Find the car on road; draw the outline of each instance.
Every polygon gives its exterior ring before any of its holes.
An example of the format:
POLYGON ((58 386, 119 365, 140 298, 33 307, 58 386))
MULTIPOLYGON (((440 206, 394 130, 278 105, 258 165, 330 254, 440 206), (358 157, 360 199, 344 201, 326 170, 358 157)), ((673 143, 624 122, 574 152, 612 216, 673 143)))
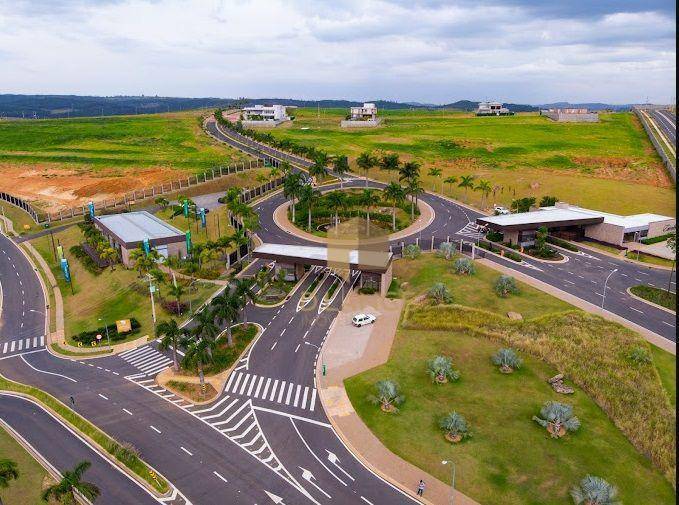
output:
POLYGON ((365 325, 374 323, 376 320, 376 316, 369 314, 356 314, 352 319, 352 324, 357 327, 360 327, 365 325))
POLYGON ((502 206, 496 205, 495 204, 493 208, 495 216, 496 215, 505 215, 510 214, 510 211, 506 208, 502 206))

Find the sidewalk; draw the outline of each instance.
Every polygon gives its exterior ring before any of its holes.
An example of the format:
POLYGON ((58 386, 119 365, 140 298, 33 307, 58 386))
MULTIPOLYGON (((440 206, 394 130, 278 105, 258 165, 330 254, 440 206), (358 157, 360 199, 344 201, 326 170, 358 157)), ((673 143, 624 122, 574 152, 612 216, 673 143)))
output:
MULTIPOLYGON (((338 314, 324 343, 321 355, 327 365, 326 376, 321 375, 321 359, 316 372, 320 400, 330 421, 338 435, 356 457, 375 473, 423 503, 441 505, 450 503, 451 484, 442 482, 390 452, 368 428, 354 411, 343 385, 344 379, 384 363, 388 359, 403 305, 403 300, 391 300, 382 298, 377 295, 367 296, 351 292, 345 301, 343 310, 338 314), (376 324, 360 328, 353 327, 350 320, 355 312, 369 312, 379 317, 376 324), (425 498, 416 498, 415 491, 420 478, 426 482, 425 498)), ((477 503, 461 493, 455 492, 456 505, 472 505, 477 503)))

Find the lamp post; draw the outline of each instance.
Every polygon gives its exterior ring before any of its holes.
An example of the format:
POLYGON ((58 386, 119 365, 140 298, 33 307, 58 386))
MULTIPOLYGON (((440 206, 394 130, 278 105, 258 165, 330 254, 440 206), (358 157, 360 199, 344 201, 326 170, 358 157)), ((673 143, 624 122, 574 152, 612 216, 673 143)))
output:
POLYGON ((442 463, 444 465, 450 464, 451 466, 452 473, 451 482, 451 492, 450 505, 454 505, 455 489, 455 476, 456 468, 454 462, 450 460, 443 460, 442 463))
POLYGON ((611 271, 608 275, 605 280, 602 299, 601 308, 603 311, 604 307, 605 299, 606 295, 607 283, 609 279, 613 274, 613 273, 617 272, 617 268, 611 271))
POLYGON ((305 345, 309 345, 314 347, 318 349, 319 353, 319 356, 321 360, 322 366, 322 375, 325 376, 326 374, 326 366, 324 362, 323 364, 323 357, 321 353, 321 349, 318 345, 308 342, 304 341, 305 345))
MULTIPOLYGON (((107 325, 104 323, 106 334, 107 339, 108 347, 111 348, 110 336, 109 334, 108 325, 107 325)), ((102 318, 98 318, 98 322, 99 321, 103 323, 103 319, 102 318)))

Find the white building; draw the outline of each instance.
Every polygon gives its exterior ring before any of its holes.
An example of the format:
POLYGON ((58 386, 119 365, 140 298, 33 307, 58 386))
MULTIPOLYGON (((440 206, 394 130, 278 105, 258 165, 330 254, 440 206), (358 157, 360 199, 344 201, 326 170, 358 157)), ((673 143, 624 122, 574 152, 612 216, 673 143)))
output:
POLYGON ((543 115, 557 122, 599 122, 599 117, 598 112, 590 111, 585 108, 558 108, 554 109, 541 110, 539 115, 543 115))
POLYGON ((269 105, 264 105, 259 104, 252 106, 243 108, 243 120, 248 121, 284 121, 289 119, 285 106, 279 104, 269 105))
POLYGON ((479 102, 478 108, 476 111, 476 116, 488 116, 513 115, 513 112, 507 108, 502 106, 502 103, 492 101, 494 102, 479 102))
POLYGON ((365 103, 361 106, 350 107, 349 112, 349 117, 346 119, 341 121, 340 126, 343 127, 373 127, 379 125, 381 121, 377 116, 378 109, 375 103, 365 103))

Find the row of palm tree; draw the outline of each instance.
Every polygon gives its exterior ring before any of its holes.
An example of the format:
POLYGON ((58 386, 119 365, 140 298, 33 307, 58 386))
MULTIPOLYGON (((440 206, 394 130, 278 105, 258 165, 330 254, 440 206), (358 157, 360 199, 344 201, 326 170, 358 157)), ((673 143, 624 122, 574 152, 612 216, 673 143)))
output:
POLYGON ((87 243, 96 250, 100 258, 108 263, 112 272, 114 269, 114 264, 119 260, 119 252, 116 250, 96 227, 90 223, 83 223, 81 227, 87 243))

